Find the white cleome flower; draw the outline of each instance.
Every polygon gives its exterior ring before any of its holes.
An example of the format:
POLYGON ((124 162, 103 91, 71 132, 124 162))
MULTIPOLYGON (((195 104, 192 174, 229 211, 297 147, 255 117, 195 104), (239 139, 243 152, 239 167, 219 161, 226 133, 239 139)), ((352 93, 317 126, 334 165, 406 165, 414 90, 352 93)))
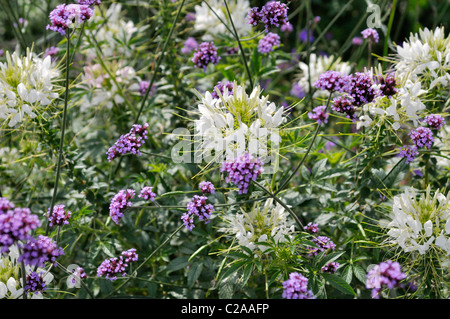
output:
MULTIPOLYGON (((231 35, 224 24, 220 21, 224 21, 231 30, 231 24, 224 2, 221 0, 208 0, 208 6, 204 1, 199 5, 195 5, 195 22, 194 27, 195 31, 205 32, 202 38, 205 41, 211 41, 219 34, 226 34, 231 35)), ((249 35, 252 27, 251 25, 247 23, 246 17, 251 8, 248 0, 232 0, 227 2, 233 23, 239 36, 240 37, 249 35)))
POLYGON ((426 254, 429 250, 442 249, 447 255, 450 254, 450 192, 446 197, 437 190, 432 197, 430 191, 430 185, 425 192, 419 199, 414 188, 409 188, 401 195, 394 197, 392 209, 393 214, 392 219, 387 225, 389 241, 401 247, 406 252, 417 252, 422 255, 426 254))
POLYGON ((141 80, 138 76, 134 68, 127 66, 123 67, 121 63, 118 63, 105 61, 105 63, 110 72, 115 73, 115 82, 109 75, 100 64, 89 65, 84 67, 84 72, 81 77, 82 80, 79 86, 86 90, 80 102, 80 110, 84 112, 92 108, 103 107, 110 109, 115 105, 119 105, 125 102, 123 95, 132 92, 137 92, 139 89, 139 83, 141 80))
POLYGON ((229 159, 233 159, 246 151, 255 156, 264 157, 273 155, 277 150, 281 139, 279 132, 280 127, 286 120, 283 107, 278 107, 265 96, 261 96, 261 87, 255 87, 249 96, 243 87, 238 85, 234 82, 232 94, 225 87, 222 95, 217 89, 218 98, 214 98, 210 92, 206 92, 204 96, 198 96, 201 101, 198 105, 198 110, 201 118, 195 121, 196 147, 203 155, 213 150, 215 151, 216 161, 223 162, 223 154, 229 159))
POLYGON ((433 155, 436 159, 437 165, 445 168, 450 169, 450 125, 444 125, 439 131, 436 136, 435 141, 433 145, 439 149, 438 155, 433 155))
POLYGON ((131 58, 137 45, 130 40, 142 34, 145 27, 137 26, 130 20, 125 19, 125 16, 120 3, 111 3, 106 11, 103 15, 100 10, 95 10, 94 16, 90 19, 90 23, 93 27, 93 29, 86 29, 86 36, 83 40, 82 48, 89 59, 97 58, 96 48, 91 43, 93 37, 101 49, 102 56, 112 57, 131 58))
MULTIPOLYGON (((427 109, 423 99, 427 91, 423 89, 420 81, 413 81, 407 77, 401 77, 398 73, 394 72, 390 74, 393 75, 397 83, 396 88, 398 92, 393 95, 388 97, 383 95, 377 95, 373 101, 363 106, 363 114, 357 123, 358 128, 373 125, 380 127, 387 121, 391 123, 394 130, 399 130, 402 124, 411 124, 415 126, 419 124, 419 119, 423 117, 423 112, 427 109)), ((378 68, 372 68, 368 71, 373 78, 378 78, 384 75, 380 65, 378 68)), ((374 83, 371 87, 375 90, 379 90, 379 84, 374 83)))
POLYGON ((268 199, 262 208, 259 203, 255 203, 250 211, 246 212, 241 208, 242 213, 225 217, 226 226, 221 231, 236 237, 239 245, 244 246, 259 254, 264 252, 268 247, 256 244, 259 242, 267 242, 270 236, 277 243, 287 242, 286 236, 292 238, 295 230, 293 224, 291 224, 288 218, 288 214, 283 207, 279 204, 274 205, 273 199, 268 199))
POLYGON ((52 64, 50 55, 43 59, 37 57, 28 49, 26 56, 20 56, 16 51, 12 55, 6 51, 6 63, 0 63, 0 118, 11 127, 16 127, 28 117, 35 118, 42 108, 49 105, 53 99, 57 98, 58 94, 55 90, 54 82, 58 78, 60 73, 56 67, 52 64))
POLYGON ((398 45, 396 48, 397 53, 395 59, 396 61, 395 68, 400 77, 406 77, 412 80, 413 82, 420 81, 425 85, 426 89, 430 89, 436 86, 447 86, 450 82, 450 37, 445 35, 444 27, 437 27, 434 31, 427 28, 419 30, 419 33, 411 34, 409 39, 402 44, 402 46, 398 45))

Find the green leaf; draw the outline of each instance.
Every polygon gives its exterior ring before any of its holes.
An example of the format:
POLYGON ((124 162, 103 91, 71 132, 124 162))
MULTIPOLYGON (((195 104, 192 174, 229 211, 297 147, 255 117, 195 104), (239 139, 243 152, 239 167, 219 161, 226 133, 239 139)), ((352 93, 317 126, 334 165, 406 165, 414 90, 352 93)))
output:
POLYGON ((192 287, 197 279, 198 279, 203 269, 203 264, 199 262, 195 262, 190 266, 187 278, 187 282, 189 287, 192 287))
POLYGON ((361 266, 357 265, 353 265, 353 271, 356 278, 363 283, 367 282, 366 281, 366 277, 367 273, 366 272, 361 266))
POLYGON ((349 284, 351 283, 353 276, 353 274, 352 265, 348 264, 350 265, 346 265, 344 269, 343 268, 341 275, 342 273, 342 278, 349 284))
POLYGON ((311 175, 316 177, 321 175, 322 174, 326 171, 327 158, 324 158, 315 163, 311 171, 311 175))
POLYGON ((342 278, 337 275, 333 274, 322 273, 321 276, 329 283, 334 287, 343 293, 355 296, 356 294, 352 287, 342 278))
POLYGON ((189 262, 188 259, 189 258, 185 256, 181 256, 172 260, 167 266, 167 270, 170 272, 179 270, 184 268, 188 266, 189 262))
POLYGON ((345 253, 346 252, 332 252, 323 258, 319 260, 317 264, 317 268, 321 268, 327 264, 337 259, 345 253))
POLYGON ((245 286, 250 277, 253 272, 254 266, 253 264, 249 263, 244 268, 242 279, 242 286, 245 286))

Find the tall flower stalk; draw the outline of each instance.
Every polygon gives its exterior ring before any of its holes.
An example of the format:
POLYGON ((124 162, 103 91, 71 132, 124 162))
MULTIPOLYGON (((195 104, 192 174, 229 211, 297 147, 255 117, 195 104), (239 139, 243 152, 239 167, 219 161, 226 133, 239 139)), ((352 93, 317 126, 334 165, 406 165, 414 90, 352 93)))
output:
MULTIPOLYGON (((60 176, 62 162, 64 141, 65 133, 65 129, 67 125, 67 112, 69 92, 69 82, 70 60, 70 40, 71 36, 70 32, 66 30, 66 38, 67 42, 66 46, 67 50, 66 52, 65 83, 65 93, 62 123, 60 141, 57 164, 55 181, 49 213, 49 220, 53 213, 53 209, 55 204, 58 187, 60 176)), ((46 235, 48 235, 50 227, 50 220, 47 224, 46 235)))

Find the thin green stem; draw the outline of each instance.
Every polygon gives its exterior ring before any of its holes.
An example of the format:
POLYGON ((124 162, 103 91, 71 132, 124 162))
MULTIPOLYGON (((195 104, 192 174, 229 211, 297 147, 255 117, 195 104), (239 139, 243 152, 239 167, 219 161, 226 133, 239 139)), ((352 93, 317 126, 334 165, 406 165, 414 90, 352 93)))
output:
POLYGON ((262 185, 255 181, 253 181, 253 183, 266 193, 278 203, 285 208, 288 212, 294 219, 298 225, 301 230, 303 230, 304 227, 302 223, 298 217, 292 209, 288 206, 274 194, 272 193, 268 190, 262 185))
POLYGON ((243 62, 244 65, 248 76, 251 88, 253 89, 254 86, 252 77, 250 72, 245 54, 240 40, 230 13, 228 5, 226 0, 224 0, 224 2, 230 21, 233 31, 234 36, 238 44, 243 62))
MULTIPOLYGON (((78 278, 80 283, 86 290, 89 295, 92 299, 96 299, 95 298, 92 292, 88 287, 84 281, 80 278, 78 278)), ((68 270, 68 269, 58 262, 56 262, 56 265, 65 272, 70 275, 73 275, 73 273, 68 270)))
MULTIPOLYGON (((23 285, 23 299, 27 299, 27 293, 25 288, 26 286, 26 270, 25 265, 23 259, 21 262, 22 282, 23 281, 22 287, 23 285)), ((19 246, 19 252, 21 256, 22 254, 22 250, 19 246)))
MULTIPOLYGON (((149 85, 142 100, 138 113, 135 119, 134 123, 138 123, 139 120, 144 108, 150 92, 153 85, 156 79, 156 76, 159 68, 165 55, 166 49, 169 42, 171 38, 175 28, 181 12, 185 2, 185 0, 183 0, 180 5, 171 27, 168 35, 164 43, 161 54, 158 59, 153 73, 149 83, 149 85)), ((120 167, 123 157, 120 157, 118 164, 114 172, 114 176, 118 171, 120 167)))
POLYGON ((136 268, 131 276, 127 278, 124 282, 115 289, 108 295, 104 298, 107 298, 114 294, 114 293, 118 291, 131 280, 131 279, 136 277, 138 270, 150 260, 154 255, 172 239, 184 226, 184 224, 182 224, 161 244, 137 267, 136 268))
MULTIPOLYGON (((53 209, 55 204, 59 181, 62 162, 65 131, 67 120, 67 112, 69 92, 69 80, 70 58, 70 34, 67 34, 67 43, 66 62, 65 95, 63 114, 63 118, 61 132, 60 143, 59 148, 59 152, 57 164, 56 174, 53 192, 50 208, 48 219, 50 219, 53 213, 53 209)), ((50 227, 49 226, 50 222, 48 220, 46 232, 45 234, 48 235, 50 227)))
MULTIPOLYGON (((287 185, 293 177, 296 174, 303 164, 311 150, 320 129, 322 123, 319 123, 317 127, 311 142, 307 150, 302 159, 295 169, 293 173, 286 179, 274 194, 275 195, 276 195, 282 191, 287 185)), ((326 106, 325 113, 328 111, 329 105, 331 100, 332 92, 330 92, 326 106)))
MULTIPOLYGON (((397 0, 393 0, 391 11, 388 24, 387 29, 386 35, 384 41, 383 56, 385 56, 385 58, 388 54, 388 46, 389 38, 391 30, 393 23, 395 12, 397 4, 397 0)), ((385 67, 386 61, 383 61, 383 68, 385 67)))
POLYGON ((175 28, 181 12, 185 2, 185 0, 183 0, 181 4, 180 5, 171 27, 169 31, 169 33, 164 43, 161 54, 158 59, 148 87, 141 103, 141 105, 138 113, 135 120, 135 123, 137 123, 141 115, 145 105, 146 101, 147 100, 152 87, 155 81, 158 69, 165 55, 166 49, 170 39, 171 39, 173 33, 175 28))

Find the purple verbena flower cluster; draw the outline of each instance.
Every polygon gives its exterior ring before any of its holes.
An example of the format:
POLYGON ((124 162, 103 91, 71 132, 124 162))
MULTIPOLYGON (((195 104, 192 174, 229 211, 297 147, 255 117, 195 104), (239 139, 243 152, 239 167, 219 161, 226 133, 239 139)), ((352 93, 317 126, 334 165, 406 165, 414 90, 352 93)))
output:
POLYGON ((122 256, 126 257, 125 258, 125 262, 127 263, 131 262, 138 261, 138 255, 135 248, 132 248, 126 251, 122 252, 122 256))
POLYGON ((91 18, 94 13, 93 9, 89 5, 79 4, 61 4, 56 7, 52 12, 51 10, 49 17, 51 24, 47 25, 45 29, 58 32, 62 35, 66 35, 66 30, 75 24, 76 25, 91 18))
POLYGON ((430 127, 435 130, 439 130, 443 127, 442 126, 446 125, 446 121, 445 120, 441 115, 437 114, 430 114, 425 117, 424 120, 427 124, 430 127))
POLYGON ((117 275, 125 276, 127 268, 130 262, 134 262, 138 260, 138 256, 134 248, 126 251, 122 252, 121 256, 105 259, 97 269, 97 277, 104 277, 109 280, 113 281, 117 280, 117 275))
POLYGON ((397 82, 394 74, 390 73, 384 77, 380 75, 378 78, 378 82, 380 83, 380 94, 388 97, 392 97, 394 95, 398 92, 397 88, 397 82))
MULTIPOLYGON (((288 9, 287 5, 278 1, 270 1, 260 8, 254 7, 248 12, 247 19, 248 23, 257 26, 260 22, 264 24, 265 30, 267 33, 271 27, 275 27, 284 26, 289 23, 287 13, 288 9)), ((289 26, 283 28, 289 30, 289 26)))
POLYGON ((310 232, 313 233, 317 233, 319 231, 318 224, 314 224, 311 222, 310 222, 305 226, 304 227, 305 230, 310 232))
POLYGON ((347 76, 343 75, 341 72, 337 71, 329 70, 319 75, 318 81, 315 81, 313 85, 317 88, 323 90, 327 90, 330 92, 343 92, 347 86, 347 76))
POLYGON ((14 209, 15 206, 14 203, 13 203, 6 198, 4 197, 0 197, 0 214, 6 213, 9 209, 10 210, 14 209))
POLYGON ((328 123, 329 112, 326 112, 326 107, 327 106, 323 105, 315 107, 311 112, 308 113, 308 117, 311 119, 316 120, 318 124, 327 123, 328 123))
POLYGON ((199 187, 202 192, 202 193, 207 194, 214 194, 215 192, 215 187, 212 182, 207 181, 203 181, 199 183, 199 187))
POLYGON ((375 29, 371 28, 364 29, 361 33, 363 37, 363 38, 368 39, 373 42, 378 43, 379 39, 379 35, 377 31, 375 29))
POLYGON ((113 281, 117 280, 117 275, 125 276, 126 274, 126 269, 128 265, 125 263, 123 258, 122 257, 116 258, 118 257, 114 257, 106 259, 105 259, 98 268, 97 271, 97 276, 100 277, 104 277, 109 280, 113 281))
POLYGON ((58 247, 57 243, 49 237, 40 234, 37 238, 33 238, 24 245, 22 245, 22 253, 19 257, 18 261, 20 262, 25 261, 23 262, 27 265, 40 267, 44 267, 46 262, 49 262, 56 265, 56 259, 64 254, 64 250, 60 247, 58 247))
POLYGON ((406 278, 406 274, 401 272, 401 267, 399 263, 389 260, 385 262, 381 262, 379 265, 375 265, 368 273, 366 277, 366 289, 372 289, 371 296, 375 299, 379 299, 381 290, 385 288, 391 289, 401 287, 401 281, 406 278))
POLYGON ((86 5, 91 6, 99 5, 101 4, 101 0, 76 0, 78 4, 82 5, 86 5))
POLYGON ((434 141, 433 133, 432 133, 431 129, 430 129, 426 127, 418 127, 418 128, 411 131, 410 131, 409 135, 412 140, 417 148, 421 148, 426 147, 430 149, 434 141))
POLYGON ((81 267, 77 267, 77 268, 72 270, 73 275, 72 280, 72 284, 76 284, 77 280, 82 279, 88 278, 87 277, 87 276, 84 269, 81 267))
POLYGON ((407 164, 413 161, 419 154, 417 147, 414 145, 408 145, 401 148, 400 149, 399 156, 402 157, 406 158, 405 164, 406 163, 407 164))
POLYGON ((195 67, 199 68, 203 68, 206 71, 207 66, 211 63, 216 65, 219 61, 220 57, 217 52, 217 48, 215 47, 213 42, 202 42, 196 49, 193 56, 192 61, 193 62, 195 67))
POLYGON ((49 227, 66 225, 70 222, 68 221, 71 217, 71 213, 72 214, 69 210, 65 210, 65 205, 61 204, 59 205, 55 205, 53 209, 53 213, 51 215, 50 212, 50 207, 48 210, 44 215, 49 219, 49 227))
POLYGON ((156 196, 156 195, 153 191, 153 187, 149 186, 147 186, 141 189, 139 196, 138 194, 139 199, 140 198, 144 198, 142 199, 154 201, 156 196))
POLYGON ((218 99, 219 97, 219 96, 216 90, 218 90, 223 96, 225 89, 226 89, 229 95, 233 95, 233 83, 230 81, 223 81, 225 82, 219 81, 212 91, 211 93, 212 97, 218 99))
POLYGON ((354 106, 360 106, 369 103, 373 101, 377 94, 377 93, 373 87, 373 82, 371 77, 369 73, 357 72, 347 77, 348 83, 345 90, 352 98, 352 102, 354 106))
MULTIPOLYGON (((39 227, 41 224, 37 215, 31 213, 30 208, 15 208, 13 209, 9 209, 5 211, 0 211, 0 247, 1 245, 0 253, 7 252, 9 251, 9 247, 18 241, 29 240, 31 231, 39 227)), ((10 205, 3 201, 4 205, 10 205)))
POLYGON ((280 40, 280 36, 277 34, 272 32, 268 32, 263 38, 259 40, 258 47, 258 52, 262 53, 262 54, 271 52, 272 51, 281 44, 280 40))
POLYGON ((194 195, 191 200, 187 205, 187 212, 183 214, 181 218, 184 223, 186 228, 191 231, 195 227, 194 222, 194 215, 196 215, 199 219, 204 221, 205 224, 209 223, 209 219, 211 215, 215 210, 213 205, 207 203, 207 197, 205 196, 194 195))
MULTIPOLYGON (((149 87, 150 83, 151 82, 147 81, 144 80, 139 83, 139 91, 141 95, 141 96, 145 96, 146 93, 149 87)), ((155 94, 157 87, 155 84, 153 84, 149 92, 149 95, 151 95, 155 94)))
POLYGON ((346 117, 353 120, 354 121, 356 120, 355 109, 351 99, 349 97, 342 95, 340 95, 333 99, 332 104, 331 106, 333 110, 337 112, 346 114, 346 117))
POLYGON ((132 205, 131 199, 133 199, 135 195, 135 191, 132 189, 129 189, 125 190, 121 190, 115 195, 111 201, 109 208, 109 214, 112 220, 118 225, 120 220, 123 216, 124 211, 127 207, 131 207, 132 205))
POLYGON ((198 46, 198 44, 194 37, 188 37, 184 43, 184 45, 182 49, 181 48, 181 53, 185 54, 189 54, 195 50, 198 46))
POLYGON ((52 47, 46 49, 44 53, 43 58, 47 58, 45 57, 50 56, 52 61, 55 61, 56 59, 56 57, 59 51, 59 48, 54 46, 50 46, 52 47))
POLYGON ((332 274, 337 272, 337 268, 338 269, 340 264, 337 262, 331 262, 325 265, 321 268, 321 272, 324 272, 332 274))
POLYGON ((143 145, 148 137, 147 134, 148 123, 143 124, 145 125, 135 124, 133 125, 129 133, 122 135, 108 151, 106 154, 108 155, 108 161, 110 162, 114 159, 120 156, 128 153, 135 154, 141 157, 140 149, 143 145))
POLYGON ((247 194, 248 190, 251 180, 256 181, 256 179, 263 171, 263 162, 259 158, 255 158, 246 151, 243 155, 239 156, 233 161, 227 161, 222 163, 221 172, 227 172, 228 176, 224 178, 227 183, 233 182, 232 183, 238 186, 238 194, 247 194))
POLYGON ((27 274, 26 278, 25 291, 27 292, 31 292, 39 294, 47 290, 46 285, 46 284, 44 280, 43 274, 41 271, 39 274, 34 271, 28 274, 27 274))
POLYGON ((309 247, 307 248, 309 252, 308 255, 311 256, 315 256, 319 253, 328 250, 334 250, 336 246, 330 238, 325 236, 319 236, 317 237, 312 239, 312 242, 316 244, 317 247, 309 247))
POLYGON ((289 279, 283 282, 282 286, 284 290, 283 289, 282 297, 286 299, 315 299, 315 298, 311 290, 308 290, 308 279, 300 273, 294 272, 289 274, 289 279))

